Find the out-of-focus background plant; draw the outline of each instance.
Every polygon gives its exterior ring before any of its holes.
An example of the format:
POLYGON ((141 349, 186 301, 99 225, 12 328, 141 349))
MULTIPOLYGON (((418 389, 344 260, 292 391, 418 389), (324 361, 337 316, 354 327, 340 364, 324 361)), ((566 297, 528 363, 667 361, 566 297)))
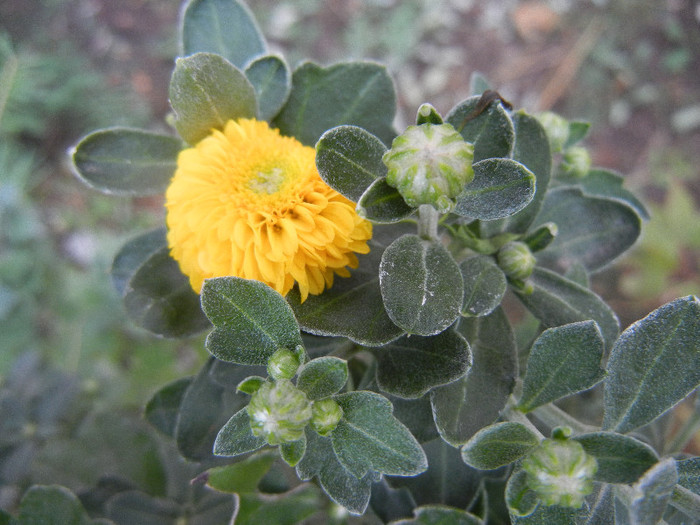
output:
MULTIPOLYGON (((114 254, 129 233, 162 221, 162 204, 157 198, 113 199, 86 192, 69 171, 65 152, 85 131, 118 124, 160 129, 169 108, 165 96, 173 62, 179 1, 163 0, 4 0, 0 5, 0 508, 9 508, 30 483, 60 483, 76 490, 93 485, 107 472, 154 494, 169 492, 157 481, 163 477, 165 447, 141 421, 140 408, 159 385, 198 369, 206 357, 200 340, 187 343, 157 340, 129 324, 106 274, 114 254), (127 463, 116 461, 122 443, 108 441, 103 454, 80 461, 80 448, 104 441, 114 425, 140 446, 127 463)), ((473 71, 481 71, 506 98, 538 111, 554 110, 567 117, 591 120, 593 133, 585 140, 595 163, 626 173, 626 185, 648 201, 652 218, 632 255, 610 270, 597 275, 592 286, 618 313, 623 327, 669 300, 700 290, 700 5, 689 0, 540 0, 493 2, 477 0, 312 0, 294 1, 258 0, 250 4, 270 41, 294 63, 306 56, 324 64, 350 58, 374 58, 386 63, 397 84, 399 97, 398 129, 411 122, 416 107, 428 99, 443 113, 462 99, 473 71)))

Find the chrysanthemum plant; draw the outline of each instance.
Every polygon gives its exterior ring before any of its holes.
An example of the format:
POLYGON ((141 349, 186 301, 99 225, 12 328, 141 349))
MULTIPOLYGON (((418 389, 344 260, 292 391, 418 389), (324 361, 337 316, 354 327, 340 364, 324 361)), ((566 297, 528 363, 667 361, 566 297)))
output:
POLYGON ((311 494, 318 508, 342 508, 357 516, 369 511, 384 522, 494 524, 690 523, 700 519, 700 459, 680 454, 697 425, 696 414, 668 440, 672 409, 700 384, 700 304, 695 296, 674 300, 621 332, 616 315, 589 286, 589 275, 610 264, 637 241, 646 211, 614 172, 590 167, 590 156, 580 144, 589 126, 551 114, 533 115, 508 103, 476 76, 469 96, 443 117, 428 103, 417 109, 416 124, 395 132, 395 91, 385 68, 374 62, 349 62, 323 67, 306 61, 292 72, 283 58, 271 54, 248 9, 235 0, 191 0, 182 8, 179 57, 170 81, 171 134, 118 128, 100 130, 81 140, 71 154, 76 172, 86 183, 103 192, 129 196, 166 192, 166 226, 134 238, 117 254, 111 275, 133 321, 157 335, 176 338, 209 331, 205 345, 211 356, 200 373, 164 387, 148 402, 146 418, 175 440, 183 457, 202 463, 202 480, 215 490, 234 493, 238 518, 246 523, 260 519, 261 493, 284 493, 286 519, 305 513, 311 494), (274 479, 270 453, 272 446, 300 481, 274 479), (330 501, 301 488, 318 485, 330 501))

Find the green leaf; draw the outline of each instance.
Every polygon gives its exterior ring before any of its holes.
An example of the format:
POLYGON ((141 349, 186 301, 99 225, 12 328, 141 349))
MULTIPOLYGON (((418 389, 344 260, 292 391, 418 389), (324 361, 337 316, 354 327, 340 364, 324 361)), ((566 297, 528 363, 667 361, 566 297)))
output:
POLYGON ((190 144, 195 144, 210 134, 213 128, 222 130, 228 120, 242 118, 256 118, 257 106, 255 90, 242 71, 238 69, 221 56, 209 53, 198 53, 186 58, 178 58, 170 81, 169 92, 170 102, 175 114, 175 127, 183 139, 190 144))
POLYGON ((386 177, 387 169, 382 160, 382 156, 387 150, 383 143, 375 136, 361 128, 356 126, 343 125, 327 130, 321 137, 316 145, 316 164, 320 175, 328 185, 352 201, 357 203, 365 191, 376 179, 386 177))
POLYGON ((656 525, 662 519, 672 495, 675 486, 678 480, 678 474, 675 461, 670 457, 659 462, 642 477, 633 487, 635 495, 629 507, 631 520, 636 525, 656 525))
POLYGON ((462 461, 473 467, 483 470, 491 470, 515 462, 540 443, 539 437, 525 425, 515 422, 503 422, 486 427, 478 432, 461 448, 462 461))
POLYGON ((512 120, 506 111, 500 103, 493 103, 479 115, 466 121, 473 113, 481 97, 475 96, 467 99, 456 106, 449 112, 445 120, 454 127, 463 137, 466 141, 474 144, 474 162, 497 157, 510 157, 512 151, 515 133, 512 120))
POLYGON ((478 317, 490 314, 499 306, 507 287, 507 281, 505 275, 495 262, 492 256, 476 255, 461 262, 459 266, 464 282, 464 298, 461 310, 462 316, 473 316, 478 317))
POLYGON ((572 438, 582 444, 586 453, 596 458, 598 465, 595 479, 608 483, 623 483, 630 484, 635 482, 650 468, 658 461, 658 455, 650 446, 634 438, 611 432, 604 431, 578 435, 572 438))
POLYGON ((151 397, 145 408, 145 417, 149 423, 169 437, 174 437, 177 421, 178 414, 184 397, 187 390, 194 380, 190 377, 185 377, 174 381, 162 388, 151 397))
POLYGON ((535 191, 535 176, 527 167, 511 159, 493 158, 473 163, 474 178, 456 198, 456 205, 452 213, 467 217, 484 220, 498 219, 512 215, 525 207, 533 198, 535 191))
POLYGON ((406 202, 398 191, 387 183, 385 177, 374 181, 361 196, 357 204, 357 211, 359 215, 370 220, 375 223, 384 223, 386 224, 398 222, 410 216, 415 210, 410 206, 406 202))
POLYGON ((585 138, 589 132, 590 126, 590 122, 580 121, 569 121, 569 127, 568 138, 563 146, 563 150, 567 148, 574 145, 585 138))
POLYGON ((347 362, 341 359, 330 356, 316 358, 310 361, 300 370, 297 382, 297 388, 305 392, 307 396, 310 400, 318 400, 335 394, 341 390, 346 384, 348 377, 348 369, 347 362))
POLYGON ((373 473, 369 473, 360 479, 351 474, 339 461, 333 450, 330 438, 322 437, 313 431, 307 430, 307 452, 303 458, 296 467, 297 474, 302 481, 317 477, 324 492, 336 503, 344 507, 353 514, 363 514, 367 507, 370 497, 373 473))
POLYGON ((539 211, 548 188, 551 175, 552 160, 548 138, 542 126, 536 118, 521 111, 517 111, 513 116, 513 121, 515 128, 515 143, 512 158, 527 167, 536 176, 536 189, 534 197, 524 209, 507 218, 481 224, 482 234, 489 236, 505 231, 517 233, 525 233, 539 211))
POLYGON ((258 117, 263 120, 270 120, 276 116, 284 105, 291 91, 291 73, 288 66, 283 58, 273 55, 269 55, 258 58, 246 66, 245 75, 255 89, 258 106, 258 117))
POLYGON ((236 463, 209 469, 206 473, 206 482, 208 486, 218 491, 228 493, 244 493, 255 492, 260 481, 267 473, 276 459, 277 455, 273 450, 263 450, 241 461, 236 463))
POLYGON ((321 492, 316 486, 309 484, 303 484, 290 491, 279 494, 246 494, 241 496, 238 511, 235 517, 235 525, 259 525, 264 524, 287 525, 294 525, 305 522, 322 507, 321 492))
POLYGON ((402 398, 419 398, 434 387, 451 383, 465 374, 471 365, 471 354, 469 344, 461 335, 451 330, 446 330, 432 337, 406 336, 373 351, 378 363, 376 379, 381 390, 402 398))
POLYGON ((436 241, 426 241, 415 235, 407 234, 397 239, 387 248, 382 256, 379 272, 381 294, 389 317, 401 328, 410 334, 425 335, 434 335, 446 329, 458 318, 463 296, 463 283, 461 273, 455 261, 442 244, 436 241))
POLYGON ((414 509, 414 519, 405 519, 392 522, 392 525, 437 525, 441 524, 462 525, 483 525, 484 522, 476 516, 463 510, 439 505, 427 505, 414 509))
POLYGON ((264 437, 257 437, 253 435, 250 425, 250 419, 246 408, 243 408, 234 414, 220 430, 216 437, 213 448, 214 455, 221 456, 234 457, 249 452, 257 450, 266 444, 264 437))
POLYGON ((396 477, 388 479, 392 486, 405 487, 411 491, 417 505, 429 505, 440 504, 460 508, 471 508, 475 500, 482 489, 486 476, 495 474, 475 469, 465 464, 461 459, 459 449, 452 447, 441 439, 435 439, 423 445, 428 461, 429 467, 426 472, 414 477, 396 477))
POLYGON ((606 380, 603 429, 626 433, 654 420, 684 398, 700 384, 700 302, 697 297, 689 296, 665 304, 625 330, 614 346, 607 366, 609 376, 606 380))
MULTIPOLYGON (((532 515, 539 505, 539 500, 535 492, 530 489, 528 483, 528 475, 524 470, 519 470, 512 473, 508 480, 505 491, 505 497, 506 503, 511 515, 511 519, 518 517, 532 515)), ((541 525, 549 525, 544 523, 541 525)))
POLYGON ((610 308, 601 298, 591 291, 551 271, 536 267, 532 275, 529 279, 535 289, 529 294, 514 290, 522 303, 547 327, 553 327, 580 321, 591 320, 596 321, 605 341, 607 349, 611 347, 619 332, 619 324, 616 316, 610 308))
POLYGON ((116 257, 113 271, 123 283, 128 270, 134 270, 123 289, 123 299, 127 314, 135 322, 152 333, 166 337, 188 337, 209 328, 210 324, 200 307, 200 298, 193 290, 188 279, 181 271, 178 264, 169 254, 169 249, 165 246, 153 251, 151 241, 160 234, 152 232, 153 238, 149 233, 128 243, 116 257), (136 248, 136 253, 128 253, 132 248, 136 248))
POLYGON ((201 52, 215 53, 222 56, 237 67, 241 68, 253 58, 264 53, 266 49, 265 41, 252 14, 245 5, 237 0, 190 0, 182 12, 181 38, 180 45, 182 55, 186 56, 201 52))
POLYGON ((20 504, 18 522, 22 525, 88 525, 94 522, 88 516, 78 498, 66 488, 57 485, 45 486, 34 485, 25 493, 20 504))
POLYGON ((547 194, 540 213, 534 222, 535 227, 551 221, 558 226, 558 235, 549 246, 537 254, 538 263, 564 270, 574 263, 582 263, 588 271, 595 271, 607 265, 633 245, 641 232, 641 219, 634 209, 619 201, 584 195, 580 188, 565 187, 553 189, 547 194))
POLYGON ((215 430, 221 426, 225 420, 222 415, 224 405, 222 399, 224 388, 211 380, 211 371, 216 365, 214 358, 210 358, 190 384, 182 397, 176 421, 175 432, 175 437, 179 452, 184 457, 190 460, 203 460, 211 457, 212 445, 215 438, 215 430))
POLYGON ((367 391, 356 391, 339 395, 334 398, 343 410, 343 418, 331 435, 333 449, 342 465, 359 479, 372 470, 389 475, 412 476, 425 471, 427 467, 427 460, 422 448, 404 425, 399 422, 392 414, 392 404, 381 395, 367 391))
POLYGON ((543 332, 533 344, 528 357, 527 368, 523 382, 523 391, 518 407, 522 412, 528 412, 537 407, 592 387, 605 378, 605 371, 600 367, 604 351, 604 342, 599 329, 593 321, 582 321, 548 329, 543 332))
POLYGON ((601 169, 591 169, 585 177, 559 177, 560 181, 568 185, 579 186, 586 195, 599 197, 614 200, 618 200, 634 209, 643 219, 648 220, 650 216, 644 205, 634 194, 623 187, 624 177, 618 173, 612 171, 601 169))
POLYGON ((87 185, 107 194, 124 195, 145 195, 162 193, 166 190, 177 165, 177 157, 183 145, 179 138, 141 130, 116 127, 97 131, 83 138, 72 150, 71 157, 75 174, 87 185))
POLYGON ((303 457, 306 450, 306 438, 304 435, 301 439, 291 442, 282 443, 279 448, 281 457, 288 465, 292 467, 296 466, 303 457))
POLYGON ((380 291, 378 271, 382 250, 376 243, 370 242, 371 250, 369 255, 359 257, 359 267, 351 272, 351 277, 336 279, 332 288, 319 295, 310 295, 304 303, 300 303, 300 295, 296 287, 288 294, 287 298, 302 329, 312 334, 326 336, 344 336, 357 343, 368 346, 381 346, 401 336, 404 332, 392 322, 386 312, 380 291))
POLYGON ((395 135, 392 125, 396 108, 394 85, 385 68, 379 64, 368 62, 355 62, 341 63, 325 68, 307 61, 294 71, 292 79, 292 91, 286 104, 273 123, 283 134, 293 136, 306 145, 313 146, 326 130, 344 124, 356 125, 375 135, 388 145, 395 135))
POLYGON ((431 401, 435 423, 443 439, 452 445, 457 447, 463 444, 480 429, 496 420, 513 390, 518 372, 517 348, 512 328, 500 306, 487 316, 470 319, 463 319, 460 323, 458 329, 470 343, 473 356, 473 365, 464 377, 448 385, 437 388, 431 392, 431 401))
POLYGON ((700 495, 700 457, 694 457, 689 459, 679 460, 678 459, 676 464, 679 476, 679 484, 697 495, 700 495))
POLYGON ((167 246, 166 228, 159 228, 142 234, 130 240, 123 246, 115 257, 110 271, 113 283, 120 295, 124 296, 129 281, 139 268, 148 258, 167 246))
POLYGON ((206 339, 206 348, 216 357, 224 361, 250 365, 265 365, 270 356, 280 348, 293 350, 302 343, 298 325, 291 309, 282 296, 265 284, 254 280, 248 280, 236 277, 222 277, 206 280, 201 292, 202 308, 215 327, 206 339))
POLYGON ((512 515, 512 521, 513 525, 579 525, 582 521, 588 517, 588 510, 585 505, 578 509, 553 505, 549 506, 539 505, 531 514, 524 516, 512 515))

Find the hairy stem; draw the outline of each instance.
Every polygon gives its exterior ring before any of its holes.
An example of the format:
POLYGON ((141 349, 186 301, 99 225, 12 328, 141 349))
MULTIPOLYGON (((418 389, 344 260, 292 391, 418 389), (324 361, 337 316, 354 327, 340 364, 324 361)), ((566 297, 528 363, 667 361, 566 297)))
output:
POLYGON ((428 240, 435 240, 438 238, 437 229, 439 214, 437 210, 431 205, 427 204, 424 204, 419 207, 418 234, 421 238, 428 240))

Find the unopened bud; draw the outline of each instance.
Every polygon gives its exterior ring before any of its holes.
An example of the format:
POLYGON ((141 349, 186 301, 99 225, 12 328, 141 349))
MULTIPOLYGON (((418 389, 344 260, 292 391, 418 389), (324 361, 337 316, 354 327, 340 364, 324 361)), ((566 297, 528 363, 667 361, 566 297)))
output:
POLYGON ((299 359, 294 353, 287 349, 282 348, 276 351, 268 360, 267 370, 269 375, 276 380, 283 379, 292 379, 300 365, 299 359))
POLYGON ((532 273, 536 263, 535 258, 529 248, 524 242, 516 241, 510 241, 503 245, 497 254, 498 265, 509 278, 516 280, 523 281, 529 277, 532 273))
POLYGON ((403 134, 394 139, 391 149, 385 153, 382 160, 388 169, 387 183, 397 189, 407 203, 414 208, 424 204, 429 204, 444 213, 453 207, 455 197, 461 193, 465 185, 472 181, 474 174, 472 167, 473 155, 473 145, 463 140, 462 136, 449 124, 436 124, 427 123, 417 126, 409 126, 403 134))
POLYGON ((323 436, 330 434, 336 427, 342 417, 343 413, 342 409, 335 400, 331 398, 327 398, 314 402, 312 409, 312 417, 311 422, 312 426, 317 433, 323 436))
POLYGON ((544 505, 556 505, 577 508, 583 504, 585 497, 593 491, 593 477, 597 470, 597 463, 594 457, 587 454, 579 442, 566 439, 545 439, 525 457, 522 463, 523 468, 528 474, 528 485, 537 495, 544 505))
POLYGON ((551 151, 554 153, 561 152, 569 137, 569 125, 568 121, 559 115, 553 112, 547 111, 537 115, 537 119, 545 130, 550 144, 551 151))
POLYGON ((574 146, 567 149, 565 152, 559 169, 562 175, 578 177, 585 177, 591 169, 591 158, 587 149, 579 146, 574 146))
POLYGON ((277 445, 282 443, 296 441, 302 437, 305 429, 312 416, 311 403, 304 392, 300 390, 288 380, 281 380, 273 383, 269 382, 262 385, 253 395, 247 409, 250 419, 251 430, 255 436, 264 437, 268 444, 277 445))

